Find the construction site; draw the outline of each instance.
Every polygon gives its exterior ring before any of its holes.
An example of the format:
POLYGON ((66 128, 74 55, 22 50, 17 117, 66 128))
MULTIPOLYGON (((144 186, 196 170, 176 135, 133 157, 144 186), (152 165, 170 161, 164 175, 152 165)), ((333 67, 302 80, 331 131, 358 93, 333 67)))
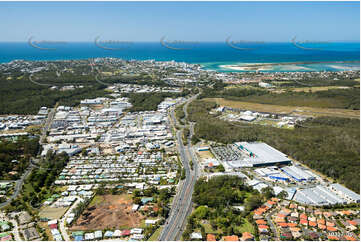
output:
POLYGON ((137 211, 132 211, 133 202, 130 196, 125 194, 120 195, 109 195, 95 196, 90 204, 87 209, 85 209, 78 219, 70 229, 71 230, 93 230, 116 229, 127 229, 132 228, 139 227, 144 219, 144 216, 137 211))

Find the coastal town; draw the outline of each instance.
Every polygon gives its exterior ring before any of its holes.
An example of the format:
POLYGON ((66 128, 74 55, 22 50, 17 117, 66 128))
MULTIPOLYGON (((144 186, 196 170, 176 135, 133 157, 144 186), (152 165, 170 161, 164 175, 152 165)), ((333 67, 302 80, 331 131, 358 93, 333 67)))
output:
MULTIPOLYGON (((0 185, 1 210, 0 219, 0 240, 54 240, 58 241, 127 240, 131 241, 156 240, 205 240, 209 241, 272 240, 360 240, 360 195, 339 182, 305 165, 302 160, 296 159, 261 140, 241 140, 225 143, 192 137, 198 132, 197 123, 189 117, 189 106, 204 93, 203 89, 223 84, 233 88, 255 89, 260 92, 281 93, 296 89, 307 80, 342 82, 347 83, 339 89, 352 89, 350 82, 359 77, 359 71, 323 72, 299 72, 249 73, 229 72, 221 73, 202 69, 200 65, 174 62, 146 61, 128 61, 112 58, 97 58, 86 60, 64 61, 14 61, 0 65, 0 71, 3 78, 14 81, 28 79, 31 84, 52 91, 62 93, 73 92, 100 84, 107 93, 103 95, 83 98, 70 105, 58 102, 51 106, 41 105, 34 114, 2 114, 0 118, 0 131, 1 143, 34 142, 31 147, 39 145, 35 152, 10 158, 11 170, 2 173, 0 185), (242 219, 230 232, 220 225, 223 221, 215 221, 210 215, 219 208, 201 204, 192 198, 192 193, 197 194, 198 181, 210 182, 233 176, 244 190, 238 191, 246 198, 232 204, 230 200, 224 208, 242 219), (147 95, 164 95, 155 105, 153 110, 140 110, 146 101, 136 100, 147 95), (247 197, 264 196, 256 207, 249 208, 247 197), (199 210, 209 211, 204 215, 197 214, 199 210), (285 82, 294 84, 290 87, 285 87, 285 82), (80 83, 71 83, 75 80, 84 80, 80 83)), ((217 120, 243 126, 256 125, 282 130, 294 130, 316 117, 314 110, 300 110, 289 112, 265 111, 221 103, 208 111, 217 120)))

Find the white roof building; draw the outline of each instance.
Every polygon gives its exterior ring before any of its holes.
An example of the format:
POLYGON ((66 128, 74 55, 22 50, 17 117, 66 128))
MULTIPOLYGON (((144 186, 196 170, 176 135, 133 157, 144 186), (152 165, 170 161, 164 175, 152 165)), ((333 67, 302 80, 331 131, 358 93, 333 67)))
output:
POLYGON ((190 237, 191 239, 202 240, 202 236, 201 233, 197 232, 193 232, 190 237))

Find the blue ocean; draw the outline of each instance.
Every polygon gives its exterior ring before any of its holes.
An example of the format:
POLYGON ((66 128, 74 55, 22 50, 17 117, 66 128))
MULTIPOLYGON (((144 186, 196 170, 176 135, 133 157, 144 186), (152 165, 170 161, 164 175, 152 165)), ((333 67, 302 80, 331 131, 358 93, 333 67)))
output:
POLYGON ((166 44, 159 42, 144 42, 105 44, 100 45, 93 42, 61 43, 36 43, 36 46, 26 42, 11 43, 3 42, 0 45, 0 63, 6 63, 15 60, 30 60, 34 61, 45 60, 60 60, 83 59, 103 57, 111 57, 129 60, 145 60, 172 61, 201 64, 204 69, 228 72, 231 71, 244 71, 236 67, 258 63, 284 63, 281 65, 274 65, 267 71, 321 71, 360 70, 360 42, 347 42, 321 43, 297 45, 291 42, 285 43, 233 43, 233 44, 218 42, 186 43, 176 43, 166 44), (230 64, 233 68, 229 68, 230 64))

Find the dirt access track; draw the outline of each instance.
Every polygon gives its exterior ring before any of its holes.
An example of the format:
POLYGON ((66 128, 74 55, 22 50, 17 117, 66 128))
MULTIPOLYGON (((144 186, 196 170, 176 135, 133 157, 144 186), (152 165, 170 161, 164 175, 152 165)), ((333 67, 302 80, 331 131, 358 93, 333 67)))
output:
POLYGON ((95 196, 92 201, 89 205, 83 212, 76 222, 69 230, 92 230, 115 229, 124 229, 138 227, 140 226, 142 221, 145 218, 138 212, 134 212, 131 210, 133 203, 130 195, 125 194, 120 195, 111 195, 95 196))

